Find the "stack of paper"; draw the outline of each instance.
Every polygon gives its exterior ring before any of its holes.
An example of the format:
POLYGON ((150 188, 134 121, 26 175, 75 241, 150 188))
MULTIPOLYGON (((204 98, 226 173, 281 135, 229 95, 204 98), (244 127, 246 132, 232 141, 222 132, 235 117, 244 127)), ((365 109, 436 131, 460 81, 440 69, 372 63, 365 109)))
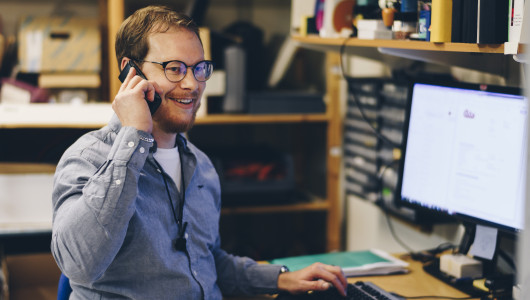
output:
POLYGON ((385 26, 382 20, 370 19, 362 19, 357 21, 357 26, 358 32, 357 37, 360 39, 392 39, 392 31, 385 26))
POLYGON ((408 272, 408 263, 398 259, 381 250, 375 249, 360 251, 339 252, 311 255, 282 258, 274 259, 268 262, 272 264, 286 265, 292 271, 300 270, 316 262, 320 262, 326 264, 339 266, 342 268, 345 275, 350 277, 357 276, 380 275, 403 273, 408 272))

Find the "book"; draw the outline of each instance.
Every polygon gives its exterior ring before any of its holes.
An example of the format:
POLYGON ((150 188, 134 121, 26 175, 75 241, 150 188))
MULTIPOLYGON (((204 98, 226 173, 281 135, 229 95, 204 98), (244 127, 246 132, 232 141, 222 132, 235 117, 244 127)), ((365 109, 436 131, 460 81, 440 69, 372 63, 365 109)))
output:
POLYGON ((430 42, 451 42, 452 11, 452 0, 432 0, 431 25, 430 42))
POLYGON ((525 6, 525 0, 510 0, 508 15, 508 41, 504 44, 505 54, 517 54, 519 49, 519 42, 520 42, 523 25, 525 6))
POLYGON ((286 265, 292 271, 300 270, 316 262, 320 262, 326 264, 340 266, 346 276, 351 277, 357 276, 380 275, 403 273, 408 272, 408 263, 394 257, 384 251, 377 249, 372 249, 368 250, 356 251, 337 252, 280 258, 275 259, 268 261, 272 264, 286 265))
POLYGON ((366 39, 370 40, 377 39, 392 39, 393 35, 392 31, 387 29, 383 30, 363 30, 359 29, 357 35, 358 39, 366 39))
POLYGON ((519 43, 520 38, 521 34, 521 30, 523 21, 524 11, 524 4, 525 6, 524 0, 510 0, 508 15, 508 24, 509 28, 508 35, 508 42, 519 43))

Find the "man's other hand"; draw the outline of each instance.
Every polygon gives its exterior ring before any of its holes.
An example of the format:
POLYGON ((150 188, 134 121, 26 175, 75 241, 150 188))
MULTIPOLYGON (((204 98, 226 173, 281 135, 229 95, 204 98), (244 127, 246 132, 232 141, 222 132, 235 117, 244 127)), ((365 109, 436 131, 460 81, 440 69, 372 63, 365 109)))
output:
POLYGON ((278 278, 278 286, 279 290, 288 292, 293 294, 297 294, 312 291, 324 291, 328 289, 333 285, 341 295, 346 296, 347 280, 341 268, 337 266, 333 266, 320 263, 315 263, 305 268, 297 271, 281 273, 278 278))

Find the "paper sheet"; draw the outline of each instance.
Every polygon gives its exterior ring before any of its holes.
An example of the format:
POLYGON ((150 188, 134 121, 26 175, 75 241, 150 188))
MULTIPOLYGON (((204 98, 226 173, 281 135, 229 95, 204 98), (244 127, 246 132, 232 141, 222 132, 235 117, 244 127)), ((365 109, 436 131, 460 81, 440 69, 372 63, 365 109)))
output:
POLYGON ((497 229, 480 225, 477 225, 475 235, 474 241, 470 251, 471 255, 491 260, 493 258, 495 251, 498 231, 497 229))

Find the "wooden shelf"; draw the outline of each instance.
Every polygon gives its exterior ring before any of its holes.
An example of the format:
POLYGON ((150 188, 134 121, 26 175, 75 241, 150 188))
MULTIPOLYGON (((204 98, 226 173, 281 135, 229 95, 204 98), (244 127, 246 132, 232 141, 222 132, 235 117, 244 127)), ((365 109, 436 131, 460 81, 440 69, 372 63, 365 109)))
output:
POLYGON ((227 124, 246 124, 269 123, 292 123, 315 122, 325 122, 329 120, 329 116, 323 113, 321 114, 274 114, 260 115, 238 114, 225 114, 209 115, 205 117, 196 118, 196 125, 202 125, 227 124))
POLYGON ((113 113, 110 103, 94 103, 92 104, 82 104, 78 105, 66 104, 22 104, 18 105, 12 104, 0 104, 0 128, 80 128, 85 129, 99 128, 107 124, 113 113))
POLYGON ((0 162, 0 174, 8 174, 12 175, 13 174, 51 174, 55 173, 56 166, 54 164, 44 163, 28 163, 6 162, 0 162))
POLYGON ((316 201, 310 202, 299 203, 279 205, 246 206, 223 207, 221 211, 222 215, 249 214, 274 213, 289 213, 296 212, 319 211, 327 211, 330 207, 328 202, 321 199, 316 201))
MULTIPOLYGON (((107 124, 113 113, 110 103, 100 103, 96 104, 70 105, 68 104, 40 104, 18 105, 0 105, 0 128, 81 128, 94 129, 99 128, 107 124)), ((260 115, 238 114, 223 114, 211 115, 196 118, 196 125, 237 124, 282 123, 326 122, 330 119, 328 114, 322 113, 320 114, 280 114, 260 115)))
MULTIPOLYGON (((491 53, 504 54, 504 44, 485 45, 481 44, 457 43, 435 43, 422 41, 402 40, 365 40, 354 38, 349 38, 346 42, 346 46, 359 47, 369 47, 386 48, 403 49, 429 51, 459 52, 474 53, 491 53)), ((322 38, 316 35, 301 36, 293 35, 292 39, 307 45, 309 44, 319 46, 340 47, 345 43, 345 38, 322 38)))

